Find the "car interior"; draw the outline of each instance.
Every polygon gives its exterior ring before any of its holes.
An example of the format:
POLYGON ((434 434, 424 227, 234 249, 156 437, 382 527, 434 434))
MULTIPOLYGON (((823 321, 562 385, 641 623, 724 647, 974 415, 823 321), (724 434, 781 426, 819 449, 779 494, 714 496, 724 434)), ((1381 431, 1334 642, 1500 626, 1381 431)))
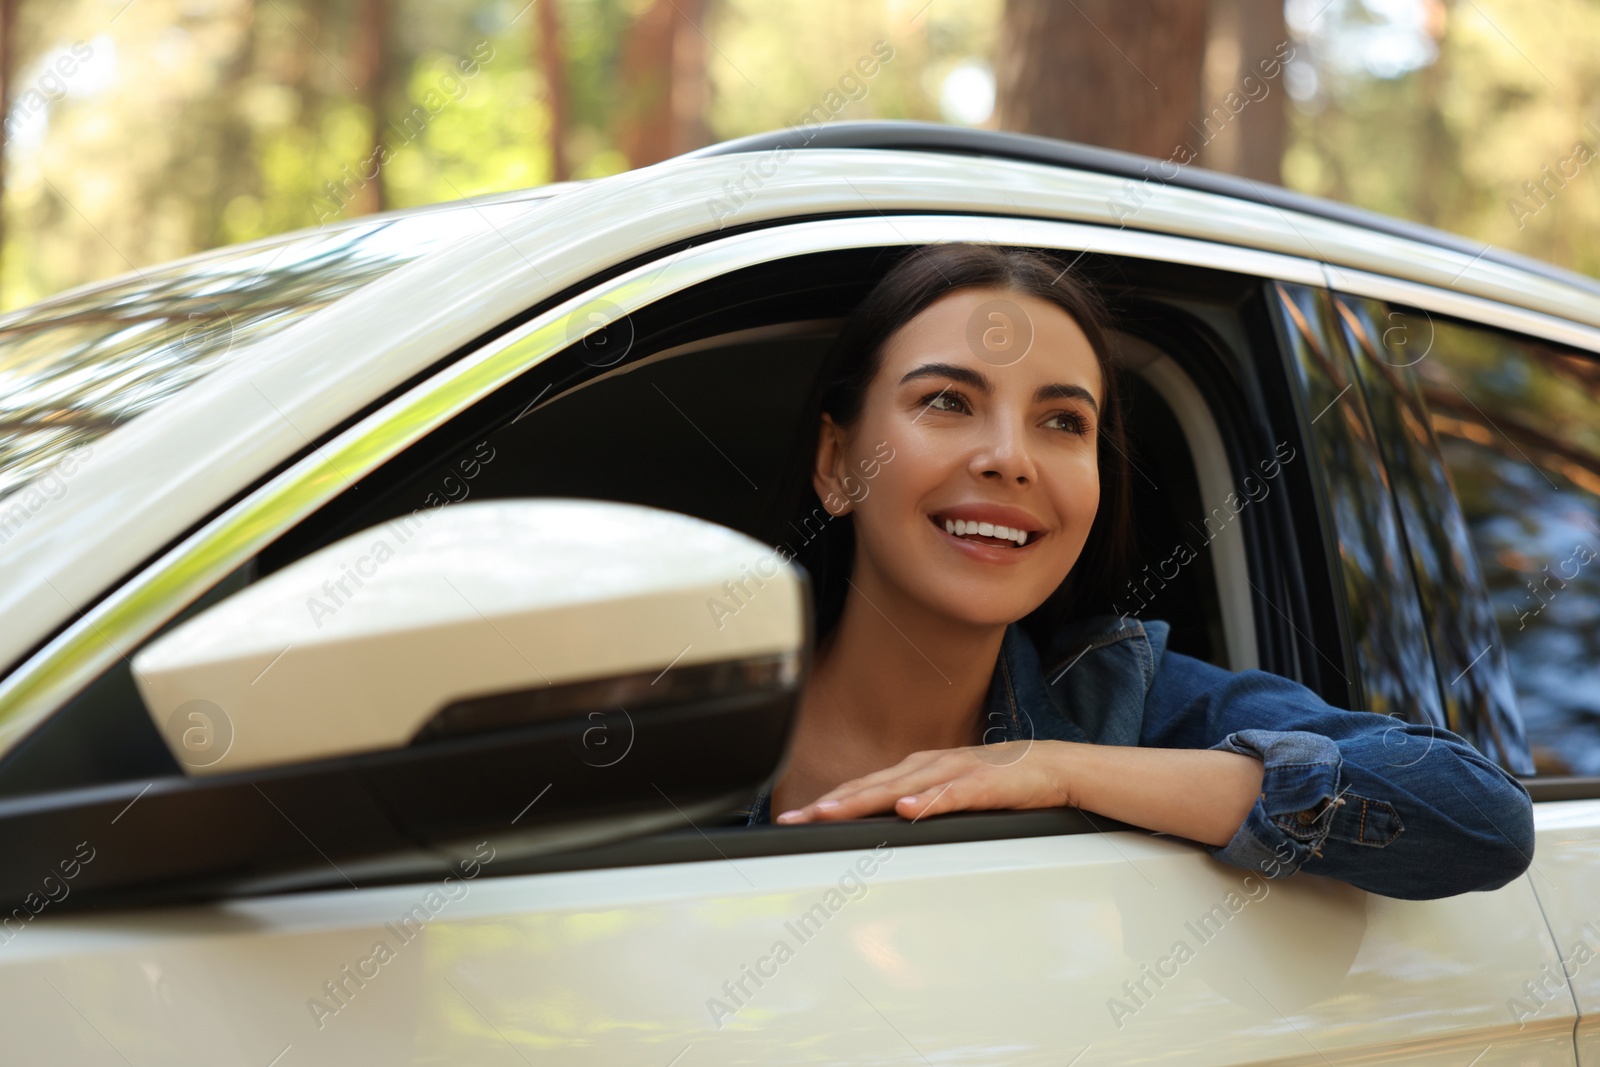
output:
MULTIPOLYGON (((538 496, 594 498, 643 504, 686 513, 762 538, 783 509, 819 368, 847 314, 906 249, 872 248, 800 256, 747 269, 675 294, 569 346, 420 440, 279 539, 181 618, 331 542, 435 502, 538 496)), ((1194 563, 1143 585, 1144 595, 1117 608, 1172 624, 1169 648, 1237 670, 1258 666, 1257 622, 1246 576, 1251 523, 1207 523, 1208 514, 1233 490, 1243 428, 1238 384, 1247 355, 1238 309, 1260 297, 1260 279, 1184 266, 1085 254, 1075 267, 1099 283, 1111 300, 1129 438, 1137 551, 1132 573, 1148 575, 1183 542, 1198 550, 1194 563)), ((181 773, 141 706, 123 661, 0 762, 0 797, 181 773)), ((990 836, 1006 836, 1037 813, 972 814, 990 836)), ((839 836, 842 828, 819 826, 810 848, 839 836)), ((785 844, 755 846, 780 851, 798 846, 791 827, 785 844)))
MULTIPOLYGON (((637 314, 605 344, 576 345, 527 374, 534 388, 492 398, 359 484, 347 507, 326 509, 262 554, 260 573, 266 574, 322 545, 421 506, 430 492, 454 500, 533 496, 597 498, 649 505, 705 518, 765 540, 783 517, 808 404, 825 357, 849 310, 893 261, 889 249, 802 257, 724 278, 637 314), (457 464, 484 441, 495 455, 464 489, 457 464)), ((1234 484, 1221 428, 1208 400, 1181 362, 1154 341, 1122 328, 1112 333, 1125 372, 1121 377, 1130 440, 1138 553, 1133 572, 1166 559, 1180 542, 1196 547, 1199 559, 1170 578, 1146 583, 1143 609, 1132 595, 1120 608, 1172 623, 1171 648, 1236 670, 1257 666, 1255 632, 1244 574, 1244 542, 1238 526, 1207 525, 1202 499, 1220 503, 1234 484)), ((1169 307, 1159 309, 1170 330, 1183 315, 1169 307)))

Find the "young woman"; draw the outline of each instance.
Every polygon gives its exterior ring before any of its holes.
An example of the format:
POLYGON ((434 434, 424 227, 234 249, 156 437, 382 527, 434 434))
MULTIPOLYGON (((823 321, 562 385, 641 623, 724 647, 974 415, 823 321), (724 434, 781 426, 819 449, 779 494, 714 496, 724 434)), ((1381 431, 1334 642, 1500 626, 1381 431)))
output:
POLYGON ((1528 868, 1533 847, 1531 802, 1518 782, 1452 732, 1330 706, 1294 681, 1260 671, 1232 672, 1166 649, 1167 623, 1108 614, 1130 545, 1126 446, 1101 307, 1092 291, 1048 256, 987 246, 943 245, 913 250, 868 295, 835 345, 822 385, 804 518, 789 528, 809 541, 798 557, 812 573, 819 628, 814 662, 784 766, 746 811, 750 823, 794 824, 893 813, 909 820, 957 810, 1068 806, 1203 843, 1223 861, 1276 877, 1303 868, 1394 897, 1426 898, 1501 887, 1528 868))

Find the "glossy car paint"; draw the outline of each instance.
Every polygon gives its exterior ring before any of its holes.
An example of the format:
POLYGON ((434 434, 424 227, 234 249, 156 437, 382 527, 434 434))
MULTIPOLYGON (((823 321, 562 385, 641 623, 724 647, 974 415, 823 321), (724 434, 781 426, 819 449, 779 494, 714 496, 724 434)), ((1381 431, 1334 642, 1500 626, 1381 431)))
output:
POLYGON ((0 1002, 7 1004, 7 1051, 20 1062, 117 1063, 113 1047, 133 1063, 232 1065, 382 1063, 742 1064, 863 1063, 916 1064, 1393 1063, 1447 1066, 1572 1063, 1572 1006, 1555 1005, 1520 1029, 1504 1005, 1522 980, 1557 962, 1526 877, 1500 890, 1425 903, 1383 899, 1313 875, 1274 882, 1217 864, 1194 845, 1139 834, 1115 833, 782 856, 612 870, 476 879, 243 901, 156 913, 62 918, 26 930, 0 953, 0 1002))
POLYGON ((1600 891, 1600 799, 1535 804, 1536 851, 1529 877, 1549 924, 1560 958, 1551 968, 1521 978, 1507 995, 1506 1013, 1529 1027, 1549 1014, 1567 1011, 1574 1002, 1580 1017, 1576 1032, 1578 1063, 1584 1067, 1600 1066, 1600 891))

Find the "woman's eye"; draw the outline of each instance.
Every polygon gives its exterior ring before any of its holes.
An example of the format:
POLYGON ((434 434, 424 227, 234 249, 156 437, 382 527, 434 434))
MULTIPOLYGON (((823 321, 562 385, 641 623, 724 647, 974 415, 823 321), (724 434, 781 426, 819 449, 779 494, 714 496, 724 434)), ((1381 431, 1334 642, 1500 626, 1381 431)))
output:
POLYGON ((1054 413, 1046 423, 1049 427, 1065 430, 1075 435, 1082 436, 1089 432, 1088 420, 1082 415, 1076 412, 1062 411, 1054 413))
POLYGON ((966 410, 965 400, 959 394, 953 393, 948 390, 942 390, 937 393, 930 394, 922 398, 920 403, 924 410, 930 409, 938 411, 953 412, 961 412, 966 410))

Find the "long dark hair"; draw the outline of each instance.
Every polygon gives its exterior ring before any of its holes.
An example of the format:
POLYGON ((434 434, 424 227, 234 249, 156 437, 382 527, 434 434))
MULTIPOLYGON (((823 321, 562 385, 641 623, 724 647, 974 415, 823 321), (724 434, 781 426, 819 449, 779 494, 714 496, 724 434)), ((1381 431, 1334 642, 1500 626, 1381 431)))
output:
POLYGON ((790 472, 780 519, 768 539, 786 547, 811 574, 818 642, 834 628, 842 612, 855 549, 852 517, 829 515, 810 483, 823 411, 846 430, 858 420, 867 388, 880 368, 884 346, 892 335, 936 300, 962 288, 993 288, 1040 299, 1058 306, 1078 324, 1094 351, 1104 383, 1097 442, 1101 502, 1081 555, 1064 580, 1040 607, 1020 622, 1043 653, 1063 623, 1075 617, 1107 611, 1125 578, 1130 554, 1131 525, 1129 468, 1116 365, 1106 337, 1108 309, 1096 290, 1054 258, 1038 251, 956 242, 910 249, 857 306, 826 358, 814 387, 798 455, 790 472))

